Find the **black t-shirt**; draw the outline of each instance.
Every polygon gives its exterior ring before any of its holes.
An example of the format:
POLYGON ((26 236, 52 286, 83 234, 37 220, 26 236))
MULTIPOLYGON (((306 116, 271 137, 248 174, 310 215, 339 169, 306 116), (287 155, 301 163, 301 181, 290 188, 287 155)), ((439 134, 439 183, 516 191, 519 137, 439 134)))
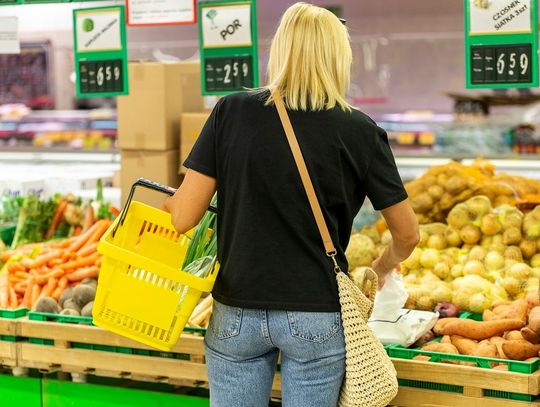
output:
MULTIPOLYGON (((243 92, 224 97, 216 104, 184 166, 217 179, 218 207, 218 258, 222 266, 212 293, 216 300, 227 305, 247 308, 329 312, 340 310, 337 286, 332 262, 327 256, 296 166, 276 109, 264 103, 268 93, 243 92)), ((314 112, 288 111, 338 255, 337 259, 343 270, 347 270, 347 261, 344 253, 349 241, 353 220, 367 195, 376 209, 384 209, 407 198, 385 132, 367 116, 359 111, 346 112, 336 108, 331 110, 314 112)))

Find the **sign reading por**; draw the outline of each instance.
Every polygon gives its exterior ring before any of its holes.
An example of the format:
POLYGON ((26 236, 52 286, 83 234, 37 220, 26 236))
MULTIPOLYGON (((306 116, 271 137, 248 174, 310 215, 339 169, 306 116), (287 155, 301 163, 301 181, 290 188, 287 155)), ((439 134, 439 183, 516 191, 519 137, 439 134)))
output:
POLYGON ((470 0, 470 34, 509 33, 516 33, 531 32, 531 0, 470 0))
POLYGON ((222 0, 216 1, 199 2, 198 18, 199 22, 199 36, 201 59, 201 84, 203 95, 223 95, 258 86, 258 68, 257 31, 255 5, 255 1, 222 0))
POLYGON ((252 46, 251 25, 251 4, 238 4, 240 5, 203 6, 201 9, 201 19, 203 35, 203 47, 219 47, 248 46, 252 46))
POLYGON ((73 11, 75 63, 77 78, 76 85, 77 97, 96 97, 122 95, 128 93, 127 69, 127 54, 124 13, 124 6, 111 6, 107 7, 84 9, 78 9, 73 11))
POLYGON ((468 88, 522 88, 538 86, 538 0, 465 0, 465 37, 466 83, 468 88))

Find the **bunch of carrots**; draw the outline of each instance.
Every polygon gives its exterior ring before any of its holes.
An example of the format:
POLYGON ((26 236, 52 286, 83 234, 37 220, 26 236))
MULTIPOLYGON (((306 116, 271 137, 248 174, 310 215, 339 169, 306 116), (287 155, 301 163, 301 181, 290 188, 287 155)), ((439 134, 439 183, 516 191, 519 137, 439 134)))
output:
POLYGON ((22 306, 33 310, 37 302, 42 296, 49 296, 58 300, 63 291, 68 287, 76 285, 85 278, 97 278, 101 261, 101 254, 96 251, 99 240, 112 223, 111 219, 100 219, 82 234, 73 237, 46 243, 26 245, 14 250, 9 250, 0 254, 0 260, 6 263, 0 274, 0 308, 16 308, 22 306))

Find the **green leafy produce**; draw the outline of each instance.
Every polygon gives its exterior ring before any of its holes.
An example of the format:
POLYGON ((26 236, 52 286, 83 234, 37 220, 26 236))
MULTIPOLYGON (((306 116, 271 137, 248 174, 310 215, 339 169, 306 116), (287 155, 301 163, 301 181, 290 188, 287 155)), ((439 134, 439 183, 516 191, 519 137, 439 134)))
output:
POLYGON ((7 196, 0 197, 0 224, 5 224, 16 223, 19 215, 19 212, 23 202, 23 197, 12 197, 5 195, 7 196))
MULTIPOLYGON (((185 271, 203 278, 209 274, 212 268, 217 252, 217 232, 216 234, 217 219, 216 214, 207 211, 195 229, 193 236, 188 247, 182 268, 185 271), (209 228, 212 235, 208 236, 209 228)), ((215 195, 211 202, 214 206, 217 200, 215 195)))
POLYGON ((21 206, 17 222, 17 226, 11 247, 15 248, 23 244, 43 241, 58 203, 56 197, 46 200, 41 200, 37 197, 33 195, 29 195, 24 198, 21 206))

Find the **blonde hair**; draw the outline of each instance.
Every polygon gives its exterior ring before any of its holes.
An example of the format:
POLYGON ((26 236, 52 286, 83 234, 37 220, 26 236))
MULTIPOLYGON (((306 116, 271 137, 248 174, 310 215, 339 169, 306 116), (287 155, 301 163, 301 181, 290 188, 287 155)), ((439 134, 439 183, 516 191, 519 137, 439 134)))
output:
MULTIPOLYGON (((344 110, 351 110, 351 106, 344 97, 349 86, 352 61, 352 53, 347 29, 337 17, 326 9, 300 2, 293 5, 287 9, 282 18, 271 45, 268 67, 268 86, 280 91, 288 108, 294 110, 326 110, 339 106, 344 110)), ((266 103, 272 104, 271 96, 266 103)))

